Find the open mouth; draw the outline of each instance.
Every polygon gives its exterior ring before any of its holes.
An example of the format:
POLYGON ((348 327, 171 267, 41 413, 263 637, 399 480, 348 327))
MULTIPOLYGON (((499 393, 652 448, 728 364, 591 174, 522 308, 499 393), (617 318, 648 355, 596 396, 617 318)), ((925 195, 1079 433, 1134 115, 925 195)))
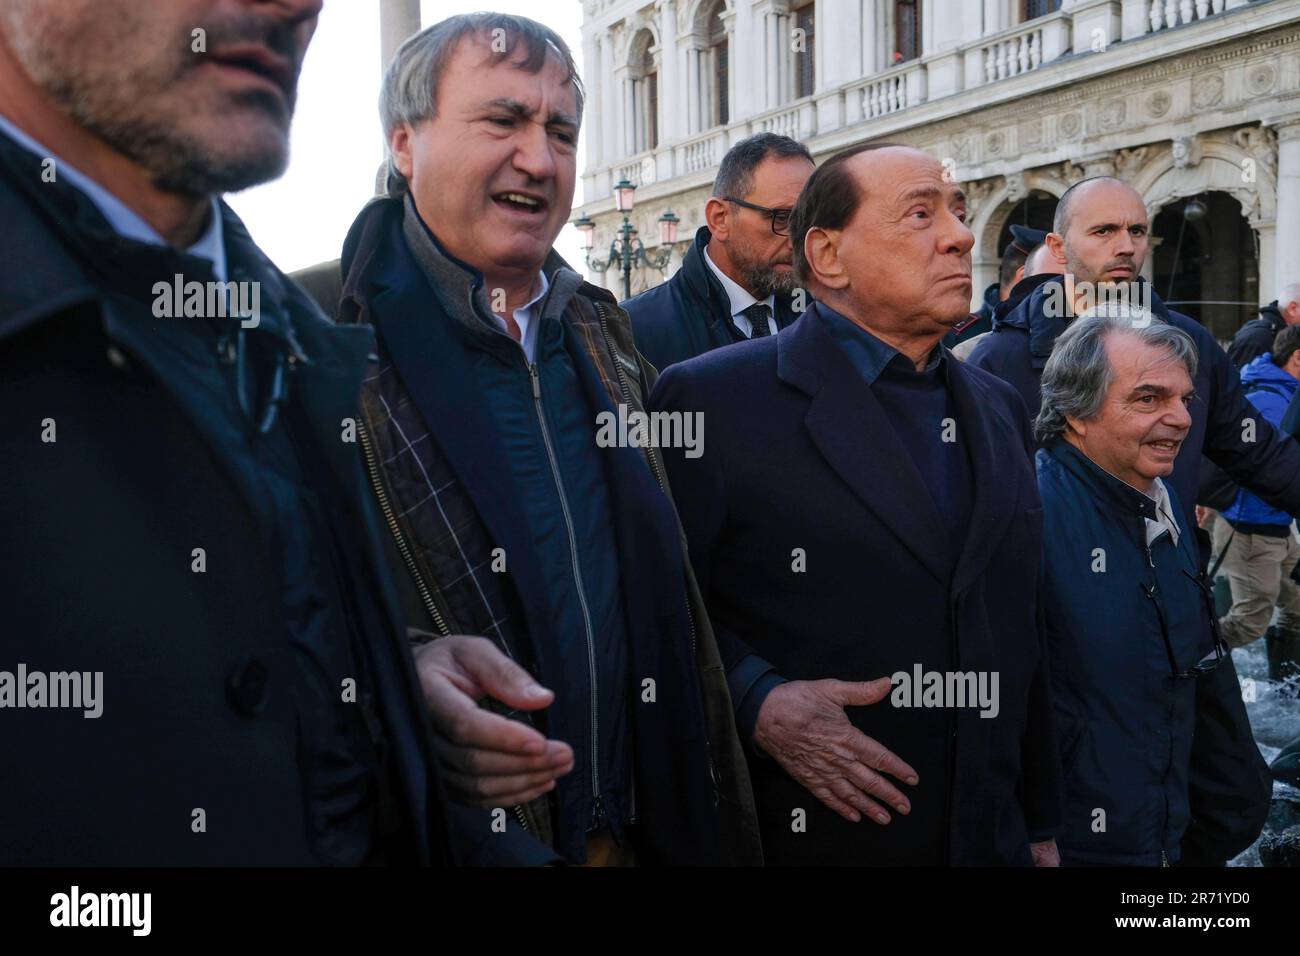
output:
POLYGON ((1150 442, 1149 441, 1148 445, 1162 452, 1169 453, 1175 453, 1181 445, 1181 440, 1159 440, 1150 442))
POLYGON ((549 206, 541 197, 519 192, 512 191, 495 194, 492 198, 496 204, 512 211, 528 214, 543 214, 549 206))

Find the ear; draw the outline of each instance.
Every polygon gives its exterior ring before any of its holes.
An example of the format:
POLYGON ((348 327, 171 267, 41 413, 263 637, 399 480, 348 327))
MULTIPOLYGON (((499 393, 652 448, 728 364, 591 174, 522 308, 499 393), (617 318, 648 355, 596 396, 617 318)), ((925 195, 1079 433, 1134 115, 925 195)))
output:
POLYGON ((1024 265, 1018 268, 1014 276, 1012 286, 1016 285, 1023 280, 1025 276, 1026 266, 1024 265))
POLYGON ((405 179, 409 182, 412 178, 413 160, 411 147, 414 136, 411 127, 406 123, 401 123, 393 132, 390 138, 390 150, 394 164, 405 179))
POLYGON ((1066 421, 1071 433, 1082 439, 1086 436, 1087 426, 1085 422, 1079 419, 1073 417, 1067 416, 1066 421))
POLYGON ((1050 254, 1057 263, 1062 266, 1066 265, 1065 245, 1064 238, 1059 234, 1052 232, 1047 235, 1045 242, 1048 248, 1050 254))
POLYGON ((842 234, 839 230, 828 231, 820 227, 815 227, 807 231, 804 240, 804 253, 807 260, 811 279, 830 289, 841 290, 849 285, 849 279, 843 263, 838 253, 838 245, 842 234))
POLYGON ((707 200, 704 212, 706 224, 712 236, 724 242, 730 239, 730 217, 731 209, 730 204, 716 197, 711 197, 707 200))

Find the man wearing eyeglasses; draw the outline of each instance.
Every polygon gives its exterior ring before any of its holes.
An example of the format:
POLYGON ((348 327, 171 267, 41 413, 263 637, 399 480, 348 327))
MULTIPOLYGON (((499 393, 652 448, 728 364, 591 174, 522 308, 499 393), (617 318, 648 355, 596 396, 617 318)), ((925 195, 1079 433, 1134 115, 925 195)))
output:
POLYGON ((1180 844, 1191 819, 1189 779, 1198 679, 1218 666, 1228 653, 1218 634, 1212 598, 1201 574, 1196 543, 1167 478, 1191 429, 1198 347, 1184 331, 1146 317, 1145 324, 1130 317, 1080 317, 1058 339, 1041 377, 1042 403, 1036 422, 1038 480, 1044 516, 1043 596, 1051 674, 1053 716, 1065 779, 1065 815, 1057 840, 1063 865, 1162 866, 1180 861, 1180 844))
POLYGON ((775 334, 793 322, 809 302, 797 298, 789 230, 791 207, 815 167, 808 149, 791 138, 764 132, 736 143, 724 156, 705 210, 706 225, 700 228, 677 273, 665 283, 628 300, 623 306, 632 317, 637 348, 659 369, 725 345, 775 334))

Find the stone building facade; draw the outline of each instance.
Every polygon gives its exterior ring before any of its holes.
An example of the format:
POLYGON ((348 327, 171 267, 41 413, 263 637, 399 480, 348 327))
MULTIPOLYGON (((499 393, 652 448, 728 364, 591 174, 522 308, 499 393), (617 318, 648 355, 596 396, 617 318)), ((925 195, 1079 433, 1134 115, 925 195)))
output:
MULTIPOLYGON (((612 185, 624 178, 638 185, 633 219, 648 246, 657 241, 656 219, 668 207, 683 219, 679 254, 701 220, 718 161, 732 142, 768 129, 805 141, 819 161, 845 146, 872 140, 913 144, 946 163, 969 195, 976 296, 992 280, 1012 222, 1049 226, 1057 196, 1079 178, 1101 174, 1121 175, 1145 196, 1152 219, 1154 250, 1144 270, 1159 292, 1226 338, 1286 281, 1300 281, 1300 0, 584 0, 583 61, 588 94, 583 213, 597 222, 594 254, 602 255, 621 217, 614 209, 612 185)), ((632 291, 660 281, 681 261, 677 254, 665 271, 639 269, 632 291)), ((619 286, 611 270, 603 284, 619 286)))

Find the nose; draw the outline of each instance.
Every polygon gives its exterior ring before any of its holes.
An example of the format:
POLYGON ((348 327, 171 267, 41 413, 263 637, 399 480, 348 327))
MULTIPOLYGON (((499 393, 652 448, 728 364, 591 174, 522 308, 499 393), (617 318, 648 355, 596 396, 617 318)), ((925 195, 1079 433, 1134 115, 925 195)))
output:
POLYGON ((521 125, 516 144, 513 161, 514 167, 534 181, 546 181, 556 176, 557 166, 549 135, 543 123, 528 122, 521 125))
POLYGON ((1163 423, 1168 427, 1178 429, 1185 434, 1190 428, 1192 420, 1189 407, 1180 400, 1176 400, 1171 403, 1169 412, 1165 415, 1163 423))
POLYGON ((1120 229, 1118 233, 1117 243, 1113 250, 1116 256, 1127 256, 1132 257, 1136 252, 1136 244, 1132 235, 1128 229, 1120 229))
POLYGON ((972 232, 966 224, 961 221, 955 213, 947 212, 945 220, 946 226, 940 233, 940 251, 946 254, 968 255, 972 250, 974 243, 974 237, 972 232))

